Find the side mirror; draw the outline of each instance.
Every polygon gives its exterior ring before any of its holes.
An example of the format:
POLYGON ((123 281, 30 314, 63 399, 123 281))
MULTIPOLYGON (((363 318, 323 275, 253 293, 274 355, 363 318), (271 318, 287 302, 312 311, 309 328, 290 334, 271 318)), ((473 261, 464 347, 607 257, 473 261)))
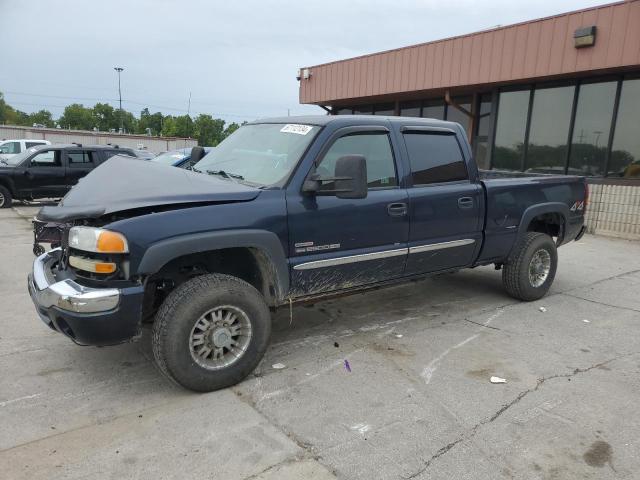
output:
POLYGON ((348 155, 338 158, 335 167, 334 177, 323 177, 316 173, 312 174, 304 183, 302 191, 317 195, 334 195, 338 198, 351 199, 362 199, 367 197, 367 175, 366 160, 364 156, 360 155, 348 155), (322 189, 322 182, 334 182, 334 189, 322 189))
POLYGON ((205 151, 203 147, 197 146, 192 148, 190 161, 194 164, 198 162, 200 160, 205 156, 205 151))

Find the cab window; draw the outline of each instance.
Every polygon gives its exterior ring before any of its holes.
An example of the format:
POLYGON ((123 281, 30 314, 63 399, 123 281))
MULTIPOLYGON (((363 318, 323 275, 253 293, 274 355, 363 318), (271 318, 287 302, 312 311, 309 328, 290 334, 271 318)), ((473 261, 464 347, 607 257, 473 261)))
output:
POLYGON ((30 164, 33 167, 61 167, 60 151, 49 150, 41 152, 36 155, 31 159, 30 164))
MULTIPOLYGON (((384 132, 359 132, 338 138, 331 146, 316 169, 316 173, 326 177, 334 176, 335 166, 338 158, 348 155, 361 155, 366 158, 368 188, 383 188, 394 187, 398 185, 393 154, 388 133, 384 132)), ((333 182, 327 182, 323 184, 323 189, 334 189, 333 182)))
POLYGON ((20 143, 21 142, 7 142, 0 146, 0 153, 5 154, 17 154, 21 152, 20 143))

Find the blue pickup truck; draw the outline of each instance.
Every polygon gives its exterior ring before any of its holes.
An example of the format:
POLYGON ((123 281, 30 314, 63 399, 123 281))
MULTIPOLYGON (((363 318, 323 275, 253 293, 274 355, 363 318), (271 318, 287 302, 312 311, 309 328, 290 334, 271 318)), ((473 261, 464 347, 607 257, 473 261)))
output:
POLYGON ((83 345, 108 345, 138 339, 144 322, 152 323, 152 343, 156 362, 165 376, 194 391, 210 391, 238 383, 257 366, 269 343, 272 310, 282 306, 389 285, 427 275, 492 264, 501 270, 507 294, 526 301, 542 298, 552 283, 557 269, 557 247, 583 236, 588 190, 584 177, 544 176, 481 179, 464 132, 459 124, 429 119, 367 116, 310 116, 263 120, 245 125, 207 154, 197 146, 191 154, 197 161, 190 171, 160 164, 113 157, 80 181, 57 206, 42 207, 36 220, 60 225, 60 246, 36 258, 27 284, 39 316, 50 328, 83 345))

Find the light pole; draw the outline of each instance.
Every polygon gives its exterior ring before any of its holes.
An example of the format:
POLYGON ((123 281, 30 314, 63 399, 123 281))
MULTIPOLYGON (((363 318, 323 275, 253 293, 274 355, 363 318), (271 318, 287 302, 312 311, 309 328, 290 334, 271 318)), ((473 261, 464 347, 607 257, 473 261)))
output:
POLYGON ((114 69, 118 74, 118 78, 119 100, 119 105, 120 127, 120 133, 124 133, 123 125, 122 106, 121 85, 120 78, 121 72, 125 69, 121 67, 114 67, 114 69))

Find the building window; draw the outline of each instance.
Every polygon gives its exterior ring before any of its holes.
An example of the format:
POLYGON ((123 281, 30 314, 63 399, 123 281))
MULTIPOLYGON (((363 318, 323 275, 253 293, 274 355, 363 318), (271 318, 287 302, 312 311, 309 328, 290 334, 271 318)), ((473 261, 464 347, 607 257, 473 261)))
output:
MULTIPOLYGON (((457 123, 461 124, 466 133, 468 130, 470 117, 452 105, 448 105, 447 110, 446 117, 447 121, 457 122, 457 123)), ((451 100, 464 109, 469 112, 471 111, 471 97, 455 97, 451 100)))
POLYGON ((605 164, 610 132, 611 122, 617 86, 617 82, 611 82, 584 84, 580 86, 579 95, 573 131, 568 173, 573 174, 591 176, 600 176, 604 174, 605 164))
POLYGON ((355 106, 353 112, 354 115, 372 115, 373 113, 373 106, 371 105, 363 105, 359 106, 355 106))
POLYGON ((529 89, 524 91, 504 92, 500 93, 493 156, 493 168, 511 170, 521 170, 527 121, 528 107, 530 95, 529 89))
POLYGON ((425 118, 431 118, 441 120, 445 120, 445 106, 444 101, 440 100, 426 100, 423 104, 421 116, 425 118))
POLYGON ((565 173, 568 134, 570 125, 575 86, 566 86, 553 88, 536 89, 534 93, 528 146, 527 147, 526 171, 538 173, 561 174, 565 173))
POLYGON ((375 105, 373 111, 375 115, 382 115, 391 116, 395 114, 395 106, 392 102, 388 104, 383 104, 375 105))
POLYGON ((489 144, 489 133, 492 116, 491 117, 492 93, 486 93, 479 96, 478 115, 476 127, 474 146, 474 155, 477 164, 480 169, 489 169, 490 165, 488 152, 489 144))
POLYGON ((622 85, 612 148, 607 174, 612 177, 636 178, 640 177, 640 132, 639 128, 640 122, 640 79, 625 80, 622 85))
POLYGON ((400 104, 400 115, 406 117, 420 117, 421 111, 421 102, 404 102, 400 104))
POLYGON ((353 112, 352 108, 348 107, 350 108, 341 108, 336 110, 336 114, 339 115, 351 115, 353 112))
POLYGON ((455 135, 447 135, 419 132, 408 132, 403 135, 411 166, 413 186, 454 181, 466 180, 468 177, 464 160, 455 135))

